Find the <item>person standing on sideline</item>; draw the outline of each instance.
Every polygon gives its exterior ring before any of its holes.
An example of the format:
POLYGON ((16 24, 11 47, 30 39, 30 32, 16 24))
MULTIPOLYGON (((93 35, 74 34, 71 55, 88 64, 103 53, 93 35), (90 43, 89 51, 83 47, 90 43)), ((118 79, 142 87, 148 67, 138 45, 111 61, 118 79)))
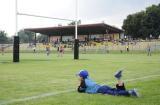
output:
POLYGON ((48 42, 46 45, 46 53, 48 57, 50 53, 50 46, 48 42))
POLYGON ((59 48, 59 56, 63 57, 64 51, 64 47, 61 45, 59 48))
POLYGON ((37 46, 33 45, 33 52, 36 53, 36 47, 37 46))
POLYGON ((129 46, 128 44, 126 50, 127 48, 127 52, 129 52, 129 46))
POLYGON ((59 58, 59 53, 60 47, 58 44, 57 51, 58 56, 59 58))
POLYGON ((147 48, 147 56, 151 56, 151 47, 148 43, 147 48))
POLYGON ((1 52, 3 56, 4 54, 4 49, 5 49, 3 45, 1 45, 1 52))

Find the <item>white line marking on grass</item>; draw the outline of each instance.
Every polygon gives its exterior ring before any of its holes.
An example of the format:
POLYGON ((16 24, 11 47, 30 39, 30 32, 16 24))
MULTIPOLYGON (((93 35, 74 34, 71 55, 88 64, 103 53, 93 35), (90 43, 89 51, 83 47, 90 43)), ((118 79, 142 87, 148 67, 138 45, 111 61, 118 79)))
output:
POLYGON ((149 75, 151 76, 146 76, 138 78, 133 79, 129 79, 123 80, 126 82, 128 82, 138 80, 143 80, 149 78, 156 77, 160 76, 160 75, 149 75))
POLYGON ((4 101, 3 103, 3 100, 0 104, 1 105, 9 104, 17 102, 29 101, 30 100, 42 98, 46 97, 53 96, 60 94, 72 92, 76 89, 71 89, 69 90, 62 91, 56 92, 46 93, 34 96, 28 97, 17 99, 10 100, 8 101, 4 101))
MULTIPOLYGON (((0 102, 0 105, 13 104, 11 103, 22 102, 27 101, 35 99, 43 98, 51 96, 59 95, 60 94, 67 93, 75 91, 75 89, 70 89, 68 90, 56 92, 54 92, 46 93, 42 94, 29 97, 22 98, 10 100, 8 101, 4 101, 0 102)), ((129 82, 139 80, 143 80, 149 78, 156 77, 160 76, 160 75, 149 75, 151 76, 146 76, 138 78, 130 79, 123 80, 126 82, 129 82)), ((108 84, 115 83, 113 82, 108 82, 108 84)))
MULTIPOLYGON (((128 79, 122 80, 125 82, 129 82, 139 80, 143 80, 149 78, 156 77, 160 76, 160 75, 151 75, 149 76, 140 77, 138 78, 128 79)), ((112 81, 110 81, 112 82, 108 82, 108 84, 116 83, 112 81)), ((103 83, 104 83, 104 82, 103 81, 103 83)))

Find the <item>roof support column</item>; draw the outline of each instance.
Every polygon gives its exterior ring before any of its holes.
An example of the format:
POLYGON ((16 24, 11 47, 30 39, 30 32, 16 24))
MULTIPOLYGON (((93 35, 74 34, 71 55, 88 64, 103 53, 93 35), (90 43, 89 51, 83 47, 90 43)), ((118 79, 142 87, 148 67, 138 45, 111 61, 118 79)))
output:
POLYGON ((88 37, 89 40, 88 41, 92 40, 91 39, 91 35, 89 33, 89 39, 88 37))
POLYGON ((34 44, 36 48, 37 38, 36 33, 35 32, 34 39, 34 44))
POLYGON ((48 35, 47 43, 50 43, 50 35, 48 35))
POLYGON ((60 42, 62 42, 62 40, 63 36, 61 34, 60 38, 60 42))

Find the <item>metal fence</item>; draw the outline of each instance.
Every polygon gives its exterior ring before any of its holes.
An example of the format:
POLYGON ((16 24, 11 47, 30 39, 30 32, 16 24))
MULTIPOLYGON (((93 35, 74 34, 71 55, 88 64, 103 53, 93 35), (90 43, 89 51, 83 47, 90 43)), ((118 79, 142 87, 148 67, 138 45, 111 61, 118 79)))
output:
MULTIPOLYGON (((160 52, 160 41, 150 41, 146 42, 147 41, 143 42, 138 42, 134 43, 130 42, 128 44, 128 42, 124 44, 118 43, 114 44, 116 43, 96 43, 85 46, 83 45, 79 47, 80 54, 81 53, 97 53, 101 54, 106 53, 112 53, 117 52, 117 53, 134 52, 146 52, 146 51, 149 45, 150 47, 152 52, 160 52)), ((46 51, 46 45, 45 45, 41 43, 37 43, 36 46, 31 44, 25 43, 24 44, 20 44, 20 53, 45 53, 46 51)), ((5 53, 12 53, 13 51, 13 44, 0 44, 0 53, 4 54, 5 53)), ((62 44, 62 45, 64 48, 64 53, 73 53, 73 45, 62 44)), ((49 46, 50 50, 50 53, 56 53, 57 51, 57 46, 55 45, 50 44, 49 46)))

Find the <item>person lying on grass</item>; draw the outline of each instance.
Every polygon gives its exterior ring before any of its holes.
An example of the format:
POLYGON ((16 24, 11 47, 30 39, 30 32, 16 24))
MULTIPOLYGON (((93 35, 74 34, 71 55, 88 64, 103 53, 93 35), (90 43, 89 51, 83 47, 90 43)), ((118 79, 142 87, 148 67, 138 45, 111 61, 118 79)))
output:
POLYGON ((93 94, 98 93, 111 95, 118 96, 128 96, 139 97, 138 92, 137 93, 136 89, 130 90, 126 90, 125 87, 124 83, 121 80, 122 74, 122 70, 118 71, 114 76, 115 76, 116 79, 117 77, 118 83, 116 84, 116 88, 113 88, 107 85, 102 85, 102 86, 96 83, 92 80, 89 78, 89 74, 87 70, 80 70, 78 74, 76 75, 78 76, 80 81, 80 85, 78 87, 77 91, 81 93, 86 93, 93 94))

